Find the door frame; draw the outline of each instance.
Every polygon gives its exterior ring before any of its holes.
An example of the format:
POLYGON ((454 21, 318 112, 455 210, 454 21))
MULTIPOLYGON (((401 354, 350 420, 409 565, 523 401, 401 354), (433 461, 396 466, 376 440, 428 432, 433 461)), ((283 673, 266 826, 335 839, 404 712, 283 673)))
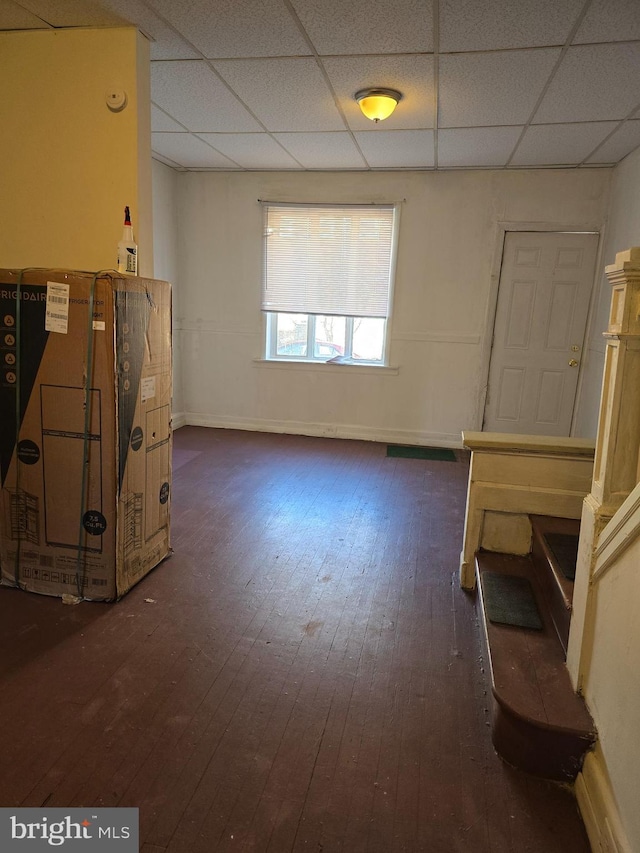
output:
MULTIPOLYGON (((598 241, 593 280, 590 293, 589 305, 585 329, 585 343, 590 340, 594 314, 597 307, 597 299, 603 279, 602 256, 604 247, 605 223, 575 223, 516 221, 497 221, 495 225, 494 246, 489 288, 480 347, 479 369, 478 373, 479 383, 477 395, 476 422, 475 430, 483 430, 491 358, 506 234, 510 232, 578 232, 598 234, 598 241)), ((583 346, 569 437, 574 436, 575 428, 575 418, 581 398, 585 364, 588 358, 588 346, 583 346)))

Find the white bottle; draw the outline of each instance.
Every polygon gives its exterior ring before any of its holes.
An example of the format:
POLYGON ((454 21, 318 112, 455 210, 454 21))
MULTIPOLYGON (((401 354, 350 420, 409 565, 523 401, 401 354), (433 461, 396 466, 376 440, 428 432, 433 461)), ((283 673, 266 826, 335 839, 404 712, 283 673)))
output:
POLYGON ((117 259, 117 272, 137 275, 137 244, 135 243, 131 221, 129 208, 127 205, 124 212, 124 222, 123 235, 121 240, 118 244, 117 259))

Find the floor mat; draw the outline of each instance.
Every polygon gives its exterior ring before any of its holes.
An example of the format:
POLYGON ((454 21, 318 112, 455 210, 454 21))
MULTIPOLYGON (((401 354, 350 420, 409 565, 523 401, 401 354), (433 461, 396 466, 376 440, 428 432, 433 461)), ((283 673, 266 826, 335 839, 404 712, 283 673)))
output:
POLYGON ((543 627, 531 585, 527 578, 486 571, 482 575, 483 594, 486 614, 491 622, 508 625, 539 630, 543 627))
POLYGON ((456 457, 454 451, 448 448, 438 448, 415 446, 391 445, 387 445, 387 457, 411 458, 442 461, 456 461, 456 457))
POLYGON ((548 532, 543 535, 562 573, 566 579, 573 581, 575 580, 579 536, 572 534, 556 533, 548 532))

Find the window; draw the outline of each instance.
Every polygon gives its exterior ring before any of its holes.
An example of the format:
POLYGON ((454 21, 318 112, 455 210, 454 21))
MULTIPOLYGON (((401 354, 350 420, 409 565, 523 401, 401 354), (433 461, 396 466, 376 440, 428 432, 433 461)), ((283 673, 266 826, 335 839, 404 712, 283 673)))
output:
POLYGON ((265 203, 264 272, 262 306, 267 315, 266 354, 267 359, 319 362, 336 361, 382 365, 386 363, 387 324, 390 312, 395 233, 396 211, 393 205, 330 206, 265 203))

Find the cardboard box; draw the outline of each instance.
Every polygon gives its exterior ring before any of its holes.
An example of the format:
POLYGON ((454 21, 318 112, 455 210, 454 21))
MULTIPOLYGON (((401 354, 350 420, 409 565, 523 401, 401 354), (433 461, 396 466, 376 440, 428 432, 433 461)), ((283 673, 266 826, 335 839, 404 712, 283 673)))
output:
POLYGON ((0 270, 0 567, 2 584, 55 596, 69 594, 96 601, 118 599, 169 554, 171 454, 171 286, 166 282, 109 273, 97 274, 55 270, 0 270))

